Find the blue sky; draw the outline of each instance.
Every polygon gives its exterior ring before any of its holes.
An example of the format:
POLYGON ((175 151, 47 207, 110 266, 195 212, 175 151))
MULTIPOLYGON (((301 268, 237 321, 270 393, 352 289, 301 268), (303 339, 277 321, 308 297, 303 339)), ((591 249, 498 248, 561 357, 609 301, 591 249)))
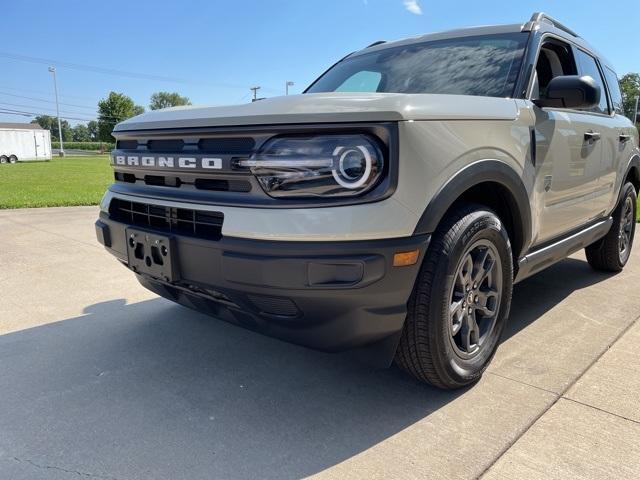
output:
MULTIPOLYGON (((469 1, 385 0, 256 0, 167 1, 155 0, 63 1, 7 1, 2 6, 2 41, 0 45, 0 108, 54 114, 52 79, 46 68, 49 63, 57 65, 60 97, 62 116, 84 119, 94 118, 96 102, 112 89, 129 95, 140 105, 147 106, 151 93, 161 90, 176 91, 191 98, 194 104, 232 104, 250 101, 250 86, 262 85, 262 96, 283 95, 287 79, 296 82, 290 91, 297 94, 329 66, 344 55, 381 39, 389 40, 457 27, 498 23, 519 23, 527 20, 533 11, 544 11, 556 17, 581 34, 613 62, 620 74, 640 70, 638 46, 637 19, 630 18, 630 8, 611 3, 612 9, 602 8, 603 2, 568 0, 469 1), (82 66, 97 67, 101 71, 92 71, 82 66), (82 67, 70 68, 72 63, 82 67)), ((0 121, 29 121, 27 117, 0 115, 0 121)))

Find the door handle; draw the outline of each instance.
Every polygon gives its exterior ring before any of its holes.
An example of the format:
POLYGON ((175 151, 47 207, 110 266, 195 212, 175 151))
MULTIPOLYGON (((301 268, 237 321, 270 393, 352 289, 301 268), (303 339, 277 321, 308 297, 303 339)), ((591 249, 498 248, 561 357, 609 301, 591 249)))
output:
POLYGON ((584 133, 584 136, 585 140, 593 142, 601 139, 601 134, 598 132, 589 131, 584 133))
POLYGON ((631 139, 631 135, 625 134, 620 134, 619 137, 619 141, 624 143, 631 139))

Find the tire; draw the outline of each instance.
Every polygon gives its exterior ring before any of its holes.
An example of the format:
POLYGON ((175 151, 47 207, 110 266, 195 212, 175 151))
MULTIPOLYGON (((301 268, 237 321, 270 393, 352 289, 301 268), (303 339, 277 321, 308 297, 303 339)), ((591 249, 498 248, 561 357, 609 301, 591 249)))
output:
POLYGON ((16 164, 18 160, 17 156, 13 155, 11 155, 8 160, 10 164, 16 164))
POLYGON ((408 313, 395 358, 396 364, 419 380, 444 389, 453 389, 466 386, 478 381, 494 355, 509 314, 513 284, 513 262, 510 241, 505 228, 495 213, 480 205, 469 205, 458 208, 440 224, 433 236, 408 304, 408 313), (474 286, 472 279, 479 271, 478 266, 482 263, 483 250, 490 253, 485 259, 484 267, 489 267, 493 256, 493 265, 490 275, 474 286), (469 328, 471 315, 466 314, 473 307, 474 318, 478 320, 476 328, 469 328), (469 267, 469 256, 473 262, 473 267, 469 267), (462 286, 470 283, 470 290, 462 286), (489 310, 493 311, 493 315, 485 315, 489 310))
POLYGON ((621 272, 630 257, 636 225, 637 195, 633 184, 629 182, 623 186, 620 202, 612 214, 613 222, 609 232, 601 239, 585 248, 587 261, 595 270, 611 272, 621 272))
POLYGON ((8 161, 8 157, 4 155, 3 155, 1 156, 0 157, 0 164, 6 164, 8 161))

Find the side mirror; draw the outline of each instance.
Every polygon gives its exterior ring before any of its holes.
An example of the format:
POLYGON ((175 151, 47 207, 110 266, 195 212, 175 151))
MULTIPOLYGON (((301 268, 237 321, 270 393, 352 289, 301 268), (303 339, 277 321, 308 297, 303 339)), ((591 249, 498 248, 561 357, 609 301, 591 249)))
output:
POLYGON ((534 103, 540 107, 549 107, 575 109, 587 109, 599 105, 601 94, 600 86, 596 84, 595 80, 589 76, 575 76, 559 76, 552 79, 548 84, 546 94, 544 98, 534 100, 534 103))

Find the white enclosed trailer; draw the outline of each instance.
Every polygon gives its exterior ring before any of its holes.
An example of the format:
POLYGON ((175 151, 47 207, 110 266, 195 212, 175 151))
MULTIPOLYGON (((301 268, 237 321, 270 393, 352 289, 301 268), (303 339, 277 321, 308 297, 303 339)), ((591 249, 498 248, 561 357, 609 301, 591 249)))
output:
POLYGON ((51 160, 51 144, 50 131, 42 129, 39 125, 35 124, 19 123, 0 123, 0 164, 13 163, 20 161, 51 160))

